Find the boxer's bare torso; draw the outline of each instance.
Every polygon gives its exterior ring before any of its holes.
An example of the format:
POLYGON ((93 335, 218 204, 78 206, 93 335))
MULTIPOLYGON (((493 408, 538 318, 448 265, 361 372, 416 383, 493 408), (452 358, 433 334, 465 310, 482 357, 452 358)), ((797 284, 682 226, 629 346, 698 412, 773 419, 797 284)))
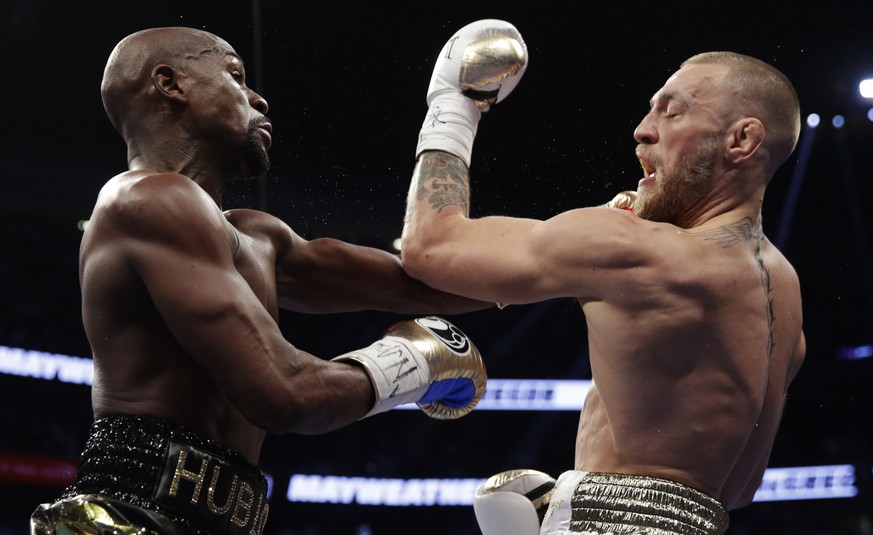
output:
MULTIPOLYGON (((128 172, 110 182, 100 197, 81 247, 81 265, 84 323, 93 350, 95 373, 92 398, 95 417, 118 413, 146 414, 163 417, 192 428, 214 438, 227 447, 239 451, 256 463, 265 432, 248 421, 219 389, 214 377, 204 368, 209 362, 197 361, 181 343, 178 334, 170 330, 142 281, 142 260, 145 256, 156 268, 143 268, 153 276, 166 278, 163 284, 172 285, 174 260, 161 257, 165 250, 158 241, 148 242, 145 233, 158 231, 153 228, 142 229, 132 228, 137 220, 119 198, 129 194, 135 184, 139 191, 162 187, 145 172, 128 172), (161 271, 162 260, 166 260, 166 271, 161 271)), ((275 259, 276 247, 272 237, 282 235, 274 230, 279 225, 272 216, 254 211, 221 212, 206 195, 198 193, 194 187, 176 189, 187 194, 186 204, 199 203, 204 210, 216 212, 214 222, 226 217, 224 233, 216 239, 226 242, 218 247, 227 257, 215 269, 235 268, 273 321, 278 318, 275 259)), ((192 242, 212 239, 199 233, 208 230, 193 218, 187 228, 165 228, 166 232, 190 233, 192 242)), ((195 299, 195 294, 185 295, 179 286, 176 297, 195 299)), ((229 288, 214 288, 214 292, 228 292, 229 288)), ((203 283, 211 279, 204 273, 203 283)))
POLYGON ((576 449, 576 470, 650 475, 679 481, 714 496, 731 509, 751 500, 767 461, 778 426, 788 383, 798 371, 804 352, 799 284, 793 268, 761 233, 757 220, 728 213, 695 229, 682 230, 674 226, 638 221, 639 226, 650 226, 637 243, 644 243, 637 268, 623 270, 609 283, 613 286, 604 299, 582 300, 587 322, 591 363, 596 383, 589 393, 580 421, 576 449))
POLYGON ((359 366, 338 365, 294 347, 285 338, 277 322, 279 308, 306 313, 346 312, 370 309, 412 314, 474 311, 491 305, 433 290, 403 272, 399 258, 388 252, 328 238, 305 240, 273 215, 249 209, 221 211, 215 186, 177 174, 144 169, 125 172, 109 181, 99 196, 81 246, 80 263, 84 326, 93 352, 95 371, 92 396, 95 417, 117 413, 159 416, 199 431, 256 462, 265 433, 324 433, 357 420, 373 405, 373 391, 367 375, 359 366))

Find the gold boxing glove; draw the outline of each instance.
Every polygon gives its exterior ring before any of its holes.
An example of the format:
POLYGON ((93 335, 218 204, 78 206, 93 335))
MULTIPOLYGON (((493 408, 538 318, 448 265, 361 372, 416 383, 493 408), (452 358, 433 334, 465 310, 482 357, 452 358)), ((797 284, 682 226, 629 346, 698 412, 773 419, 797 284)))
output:
POLYGON ((415 402, 428 416, 439 419, 456 419, 472 411, 484 394, 487 378, 485 367, 478 349, 460 329, 442 318, 430 316, 411 320, 401 321, 389 328, 384 338, 366 347, 337 357, 332 360, 347 361, 352 360, 363 366, 369 375, 376 394, 376 402, 365 417, 386 411, 403 404, 415 402))
POLYGON ((181 529, 168 518, 160 513, 140 508, 121 501, 97 495, 75 495, 74 497, 40 505, 30 519, 31 535, 82 534, 146 535, 182 535, 181 529))

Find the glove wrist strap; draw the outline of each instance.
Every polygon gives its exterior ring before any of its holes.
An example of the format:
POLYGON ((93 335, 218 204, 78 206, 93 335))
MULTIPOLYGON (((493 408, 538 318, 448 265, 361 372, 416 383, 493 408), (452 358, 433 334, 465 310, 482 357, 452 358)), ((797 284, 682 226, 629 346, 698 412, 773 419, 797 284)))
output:
POLYGON ((374 406, 363 418, 390 410, 399 405, 415 402, 423 396, 429 388, 431 379, 429 369, 421 353, 410 343, 396 337, 386 337, 368 346, 334 358, 335 361, 355 361, 362 365, 367 372, 374 387, 376 400, 374 406))
POLYGON ((416 158, 425 150, 437 150, 447 152, 461 158, 468 167, 470 167, 472 149, 481 113, 473 101, 459 93, 447 92, 433 98, 420 131, 416 153, 416 158))

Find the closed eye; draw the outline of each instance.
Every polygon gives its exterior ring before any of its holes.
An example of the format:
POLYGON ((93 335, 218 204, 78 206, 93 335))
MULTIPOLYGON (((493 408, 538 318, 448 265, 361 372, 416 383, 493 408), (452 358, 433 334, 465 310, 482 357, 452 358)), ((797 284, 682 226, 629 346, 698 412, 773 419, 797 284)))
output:
POLYGON ((688 111, 688 106, 682 102, 675 100, 670 100, 666 107, 664 108, 663 113, 664 118, 674 118, 683 114, 688 111))

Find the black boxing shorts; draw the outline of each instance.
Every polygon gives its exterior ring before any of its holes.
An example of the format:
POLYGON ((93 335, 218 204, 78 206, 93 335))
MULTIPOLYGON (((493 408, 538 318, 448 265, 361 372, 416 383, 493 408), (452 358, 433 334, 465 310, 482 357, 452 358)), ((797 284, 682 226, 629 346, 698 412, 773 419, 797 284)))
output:
POLYGON ((68 533, 70 527, 112 528, 118 531, 81 531, 147 534, 224 535, 261 534, 268 515, 267 483, 259 468, 237 452, 224 448, 210 438, 162 419, 128 415, 116 415, 98 419, 93 424, 82 456, 76 481, 53 503, 40 505, 31 518, 32 534, 68 533))
POLYGON ((727 530, 729 517, 722 504, 709 495, 677 482, 664 479, 624 474, 566 471, 557 481, 541 533, 548 535, 569 533, 599 535, 721 535, 727 530))

